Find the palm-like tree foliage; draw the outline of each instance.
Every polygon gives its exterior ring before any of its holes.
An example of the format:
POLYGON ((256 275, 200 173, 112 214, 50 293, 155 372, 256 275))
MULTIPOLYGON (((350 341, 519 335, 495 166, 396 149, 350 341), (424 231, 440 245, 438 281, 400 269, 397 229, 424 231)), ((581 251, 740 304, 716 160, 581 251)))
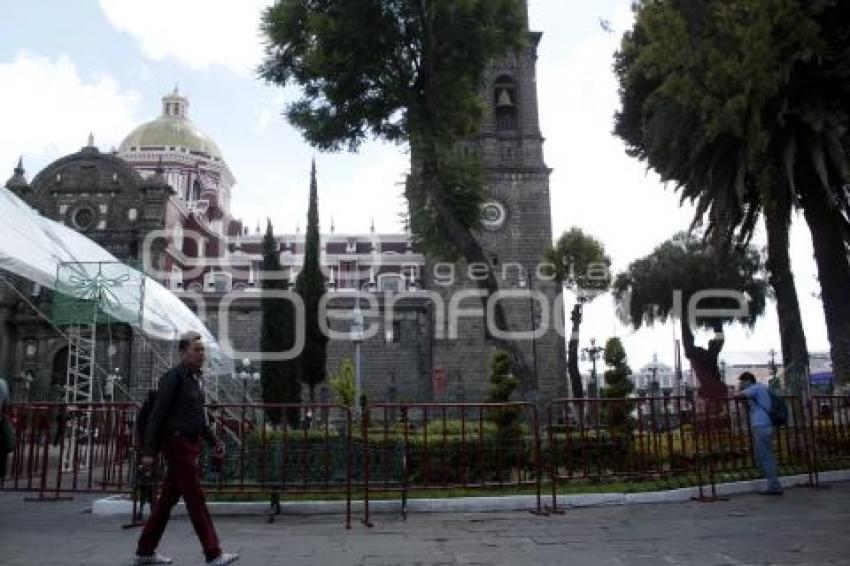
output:
POLYGON ((785 287, 775 289, 784 312, 798 311, 787 255, 787 229, 793 205, 801 206, 812 231, 836 370, 850 379, 850 306, 841 297, 850 283, 846 243, 850 241, 850 204, 844 187, 850 182, 850 160, 848 156, 848 128, 850 124, 850 3, 839 0, 649 0, 636 3, 636 26, 625 35, 615 61, 622 106, 616 117, 615 133, 625 140, 629 154, 646 161, 665 181, 673 184, 684 199, 696 204, 695 224, 703 223, 709 237, 721 244, 734 237, 741 246, 750 240, 762 210, 767 215, 771 276, 785 287))

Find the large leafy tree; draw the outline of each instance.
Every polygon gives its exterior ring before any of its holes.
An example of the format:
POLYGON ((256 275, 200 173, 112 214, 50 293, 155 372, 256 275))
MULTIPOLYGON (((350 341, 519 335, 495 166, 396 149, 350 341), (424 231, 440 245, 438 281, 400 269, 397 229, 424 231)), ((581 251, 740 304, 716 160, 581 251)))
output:
POLYGON ((578 398, 583 397, 582 381, 579 369, 579 332, 583 314, 583 306, 608 290, 611 283, 610 267, 611 262, 601 241, 585 233, 580 228, 574 227, 563 233, 554 245, 545 251, 546 262, 553 266, 556 283, 571 290, 576 295, 576 302, 571 313, 572 330, 568 341, 568 367, 573 397, 578 398))
POLYGON ((315 402, 315 386, 326 379, 326 347, 328 339, 319 323, 319 304, 325 292, 325 280, 320 268, 320 239, 317 186, 315 162, 312 163, 311 174, 303 266, 296 279, 296 290, 304 303, 305 311, 305 346, 298 359, 301 381, 308 386, 311 403, 315 402))
MULTIPOLYGON (((263 257, 261 267, 260 281, 263 292, 261 296, 262 312, 261 335, 261 349, 264 353, 273 354, 291 349, 295 341, 295 317, 293 305, 289 300, 269 296, 265 291, 284 292, 290 290, 290 284, 281 267, 277 241, 274 237, 272 224, 269 219, 262 245, 263 257)), ((262 361, 261 382, 263 403, 300 403, 300 387, 296 359, 284 360, 267 359, 262 361)), ((276 425, 281 422, 282 416, 280 409, 269 409, 267 413, 270 421, 276 425)), ((297 413, 287 417, 293 427, 297 422, 297 413)))
POLYGON ((615 132, 626 141, 629 154, 641 158, 697 206, 696 221, 703 221, 711 238, 721 242, 736 237, 740 245, 748 241, 763 211, 768 235, 768 268, 777 303, 785 367, 803 368, 808 360, 788 252, 788 229, 793 208, 800 205, 812 235, 834 365, 838 377, 850 380, 850 302, 845 299, 850 280, 847 243, 850 239, 850 206, 844 186, 849 182, 848 131, 850 124, 850 3, 840 0, 711 0, 657 0, 635 2, 635 27, 625 35, 615 61, 622 106, 616 117, 615 132))
POLYGON ((625 271, 617 276, 613 284, 614 295, 621 308, 620 314, 638 330, 643 324, 651 325, 658 321, 664 322, 671 317, 679 319, 685 356, 689 359, 701 386, 702 394, 709 396, 723 394, 718 358, 724 344, 723 326, 736 321, 751 327, 764 312, 768 286, 762 275, 763 267, 759 252, 751 247, 741 250, 716 249, 702 237, 681 232, 659 246, 649 255, 633 262, 625 271), (741 293, 746 300, 743 305, 734 297, 707 297, 693 305, 695 309, 715 311, 708 316, 695 316, 696 327, 691 326, 691 299, 698 292, 715 290, 741 293), (705 347, 697 346, 694 333, 701 329, 712 330, 714 335, 705 347), (742 306, 747 307, 735 315, 721 312, 737 310, 742 306))
MULTIPOLYGON (((484 107, 479 90, 489 61, 524 45, 526 28, 525 9, 523 0, 280 0, 263 14, 262 31, 267 40, 266 56, 258 71, 263 79, 279 85, 297 84, 302 88, 302 97, 288 106, 285 114, 311 144, 323 150, 357 149, 369 137, 409 144, 412 168, 406 186, 412 228, 423 246, 447 258, 490 264, 476 233, 480 220, 480 207, 484 193, 482 173, 475 160, 456 151, 457 143, 477 131, 484 107)), ((520 347, 510 340, 496 340, 509 353, 515 372, 527 389, 534 379, 520 347)), ((499 289, 493 270, 479 284, 490 296, 499 289)), ((500 329, 509 329, 503 308, 497 303, 495 318, 500 329)))

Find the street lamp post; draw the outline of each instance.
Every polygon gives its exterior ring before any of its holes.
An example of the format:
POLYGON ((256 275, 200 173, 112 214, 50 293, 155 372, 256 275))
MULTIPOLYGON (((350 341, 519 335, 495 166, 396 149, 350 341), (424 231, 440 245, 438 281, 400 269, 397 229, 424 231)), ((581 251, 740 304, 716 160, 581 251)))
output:
POLYGON ((360 350, 364 332, 364 322, 360 307, 360 287, 358 285, 353 314, 351 329, 351 338, 354 343, 355 353, 355 403, 356 413, 359 417, 361 405, 360 401, 361 389, 361 365, 360 350))
POLYGON ((657 354, 653 354, 653 360, 649 368, 652 373, 652 381, 650 384, 651 395, 657 395, 660 389, 659 384, 657 379, 658 363, 657 358, 657 354))
MULTIPOLYGON (((582 349, 582 358, 590 360, 592 364, 591 377, 591 383, 593 387, 594 397, 599 397, 599 388, 597 378, 596 361, 604 350, 604 348, 600 346, 596 346, 596 342, 595 338, 590 338, 590 346, 582 349)), ((589 394, 591 388, 590 385, 587 389, 589 394)))
POLYGON ((115 398, 115 382, 120 380, 120 369, 115 367, 114 372, 107 374, 104 386, 104 396, 106 401, 107 399, 109 403, 113 403, 115 398))
POLYGON ((649 403, 651 411, 651 422, 653 426, 657 426, 658 421, 658 417, 661 412, 660 387, 657 376, 659 366, 656 352, 648 369, 652 372, 652 380, 650 384, 650 397, 652 398, 649 403))
POLYGON ((776 353, 775 349, 771 348, 768 353, 770 357, 770 359, 768 363, 768 367, 771 375, 771 379, 769 384, 772 389, 777 387, 777 370, 778 370, 775 359, 776 353))
POLYGON ((31 386, 34 381, 33 373, 29 370, 21 372, 18 377, 21 386, 15 388, 18 394, 12 398, 17 397, 17 401, 25 403, 29 403, 29 398, 31 386))
POLYGON ((242 360, 242 369, 239 374, 239 376, 243 383, 243 404, 247 402, 247 382, 250 380, 259 381, 260 377, 260 373, 253 368, 250 359, 246 358, 242 360))

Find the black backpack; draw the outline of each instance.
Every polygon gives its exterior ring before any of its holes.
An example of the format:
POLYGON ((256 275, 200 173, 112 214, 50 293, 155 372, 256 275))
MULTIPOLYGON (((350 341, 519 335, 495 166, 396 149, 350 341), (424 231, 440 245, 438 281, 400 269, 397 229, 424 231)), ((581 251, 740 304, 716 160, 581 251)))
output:
POLYGON ((135 426, 136 441, 138 446, 143 446, 145 441, 146 430, 150 415, 156 400, 158 393, 157 389, 149 391, 147 399, 143 403, 137 415, 135 426))
MULTIPOLYGON (((158 390, 152 390, 148 392, 148 396, 141 406, 137 416, 135 428, 136 440, 138 446, 143 447, 145 442, 147 425, 158 395, 158 390)), ((177 397, 178 397, 182 388, 182 378, 179 378, 177 391, 168 412, 170 414, 177 397)), ((157 449, 159 444, 159 439, 157 439, 157 449)))
POLYGON ((768 415, 773 425, 778 427, 786 425, 788 421, 788 410, 786 402, 782 397, 777 395, 772 391, 768 390, 771 403, 770 410, 768 411, 768 415))

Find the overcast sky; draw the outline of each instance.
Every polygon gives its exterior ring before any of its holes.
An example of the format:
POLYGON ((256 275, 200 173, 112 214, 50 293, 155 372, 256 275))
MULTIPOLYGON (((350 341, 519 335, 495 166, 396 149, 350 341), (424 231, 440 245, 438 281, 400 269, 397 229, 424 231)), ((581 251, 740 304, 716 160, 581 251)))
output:
MULTIPOLYGON (((233 212, 252 227, 269 215, 278 232, 290 232, 304 223, 310 162, 315 153, 280 115, 283 104, 295 94, 257 81, 254 71, 262 52, 257 25, 265 0, 44 0, 6 3, 0 23, 0 179, 5 180, 22 154, 29 178, 54 159, 83 147, 90 131, 103 152, 119 144, 135 125, 160 115, 160 97, 177 85, 190 99, 189 117, 216 140, 237 180, 233 196, 233 212)), ((538 93, 547 164, 552 168, 551 185, 554 236, 575 225, 603 240, 618 270, 689 224, 692 211, 640 164, 625 155, 622 143, 610 134, 618 97, 610 60, 621 35, 631 24, 630 0, 529 0, 531 28, 544 32, 538 60, 538 93), (609 32, 600 25, 600 19, 610 21, 609 32)), ((326 230, 333 218, 337 232, 366 232, 373 218, 378 231, 398 232, 402 203, 400 183, 408 162, 403 148, 371 142, 357 154, 317 154, 322 224, 326 230)), ((624 338, 632 367, 641 367, 657 352, 660 361, 672 362, 674 331, 670 325, 634 332, 617 322, 610 297, 600 297, 586 309, 582 338, 617 336, 624 338)), ((810 351, 825 351, 828 346, 809 233, 801 218, 796 218, 792 232, 792 258, 810 351)), ((730 328, 723 357, 730 363, 767 359, 767 350, 780 347, 773 304, 753 331, 730 328)))

